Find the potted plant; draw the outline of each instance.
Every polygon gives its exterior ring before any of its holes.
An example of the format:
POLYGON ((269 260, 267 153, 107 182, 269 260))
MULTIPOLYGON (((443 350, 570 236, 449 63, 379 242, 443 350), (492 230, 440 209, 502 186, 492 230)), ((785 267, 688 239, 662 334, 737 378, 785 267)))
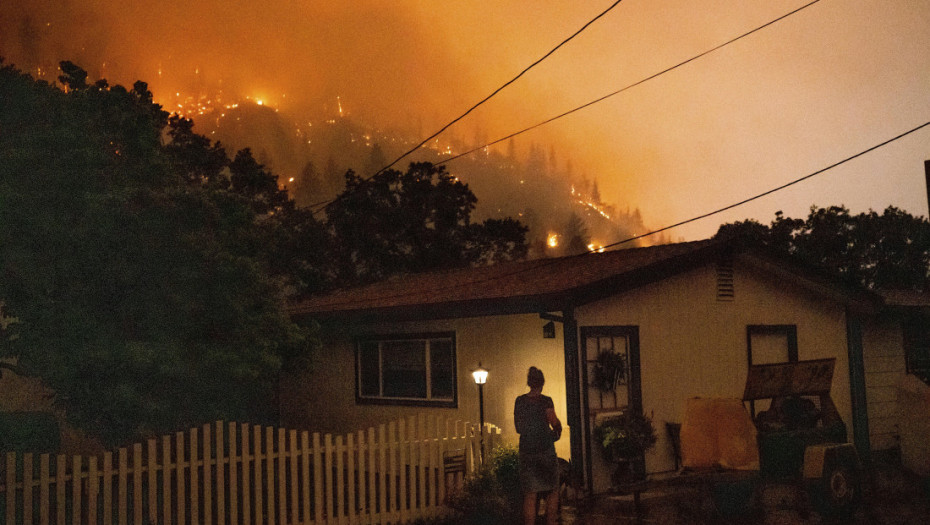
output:
POLYGON ((640 413, 628 410, 619 415, 606 418, 595 425, 595 437, 606 459, 616 465, 613 481, 617 484, 638 480, 645 476, 645 470, 642 462, 644 453, 655 445, 657 438, 651 419, 640 413))

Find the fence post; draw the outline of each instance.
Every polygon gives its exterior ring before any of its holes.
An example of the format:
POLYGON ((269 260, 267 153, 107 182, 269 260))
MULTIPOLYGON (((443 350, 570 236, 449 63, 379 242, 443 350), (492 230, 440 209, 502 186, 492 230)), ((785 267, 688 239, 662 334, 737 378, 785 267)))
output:
POLYGON ((262 490, 262 469, 261 469, 263 457, 261 433, 261 427, 258 425, 253 425, 253 437, 252 441, 253 451, 253 472, 254 476, 253 483, 254 488, 253 491, 254 497, 253 502, 254 520, 257 525, 261 525, 263 516, 262 512, 264 500, 262 490))

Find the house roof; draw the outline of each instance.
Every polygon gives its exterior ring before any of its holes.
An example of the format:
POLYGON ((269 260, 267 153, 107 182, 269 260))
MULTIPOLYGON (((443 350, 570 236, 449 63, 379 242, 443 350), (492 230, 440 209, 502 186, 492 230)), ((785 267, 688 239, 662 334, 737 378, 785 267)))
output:
MULTIPOLYGON (((561 311, 651 283, 746 250, 724 241, 704 240, 572 256, 505 263, 496 265, 402 276, 365 286, 334 291, 328 294, 304 298, 291 303, 291 315, 328 319, 350 319, 367 321, 416 320, 561 311)), ((842 303, 869 310, 883 301, 878 296, 865 290, 853 289, 782 260, 746 253, 746 261, 781 279, 787 279, 842 303)))
POLYGON ((324 295, 305 298, 292 304, 291 314, 321 318, 364 317, 375 319, 419 319, 559 311, 568 306, 583 304, 623 290, 637 287, 706 263, 720 256, 731 247, 713 239, 641 248, 635 248, 573 256, 506 263, 490 266, 403 276, 362 287, 340 290, 324 295))

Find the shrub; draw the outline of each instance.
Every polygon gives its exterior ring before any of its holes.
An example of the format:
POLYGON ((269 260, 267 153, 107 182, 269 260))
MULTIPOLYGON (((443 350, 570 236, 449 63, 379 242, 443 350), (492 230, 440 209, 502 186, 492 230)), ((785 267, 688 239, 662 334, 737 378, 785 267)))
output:
POLYGON ((450 505, 457 514, 451 521, 457 525, 502 525, 520 522, 522 498, 519 479, 519 458, 517 448, 512 445, 503 445, 494 449, 480 469, 467 479, 461 492, 451 498, 450 505))

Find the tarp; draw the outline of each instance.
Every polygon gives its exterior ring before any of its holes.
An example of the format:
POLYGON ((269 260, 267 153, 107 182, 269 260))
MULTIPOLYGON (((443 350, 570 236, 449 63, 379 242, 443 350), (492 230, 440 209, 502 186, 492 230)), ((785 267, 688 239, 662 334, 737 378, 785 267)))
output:
POLYGON ((738 470, 759 470, 759 453, 757 443, 756 429, 741 400, 722 398, 691 398, 686 400, 684 416, 680 433, 682 463, 683 467, 697 469, 719 467, 738 470))

